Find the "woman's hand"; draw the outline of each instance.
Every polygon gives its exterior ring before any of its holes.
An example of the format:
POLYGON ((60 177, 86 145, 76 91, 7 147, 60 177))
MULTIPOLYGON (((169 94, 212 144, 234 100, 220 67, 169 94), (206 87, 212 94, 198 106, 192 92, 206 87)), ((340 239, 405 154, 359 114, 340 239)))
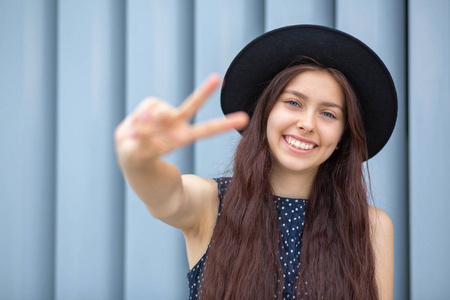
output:
POLYGON ((208 121, 200 124, 190 124, 189 122, 192 117, 220 83, 220 78, 216 75, 211 75, 208 79, 187 98, 179 108, 175 108, 165 102, 155 98, 148 98, 143 100, 138 106, 132 114, 122 121, 116 129, 115 134, 116 150, 120 161, 140 165, 144 162, 159 157, 185 145, 191 143, 197 139, 222 132, 234 128, 238 130, 244 128, 247 124, 249 119, 247 114, 243 112, 239 112, 227 115, 225 118, 208 121))

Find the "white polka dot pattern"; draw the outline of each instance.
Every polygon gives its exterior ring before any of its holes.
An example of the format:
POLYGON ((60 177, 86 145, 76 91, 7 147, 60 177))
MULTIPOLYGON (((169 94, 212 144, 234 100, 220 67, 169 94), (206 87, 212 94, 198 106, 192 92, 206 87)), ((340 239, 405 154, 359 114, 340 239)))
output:
POLYGON ((295 295, 297 288, 297 283, 299 271, 301 246, 302 242, 302 231, 304 223, 304 220, 306 201, 305 199, 293 199, 274 196, 274 198, 279 218, 279 224, 282 238, 280 242, 280 259, 283 271, 283 277, 284 281, 283 290, 283 299, 296 299, 295 295))

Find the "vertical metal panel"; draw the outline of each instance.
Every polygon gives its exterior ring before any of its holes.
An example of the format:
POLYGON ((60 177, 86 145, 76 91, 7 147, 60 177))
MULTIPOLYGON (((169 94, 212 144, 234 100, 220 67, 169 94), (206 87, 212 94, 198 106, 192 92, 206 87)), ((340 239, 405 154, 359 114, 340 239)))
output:
POLYGON ((369 161, 370 172, 374 204, 388 213, 393 221, 395 232, 395 264, 394 299, 408 299, 409 286, 408 281, 408 214, 407 185, 406 108, 406 80, 405 76, 406 56, 405 1, 372 0, 370 1, 338 1, 337 8, 337 28, 352 34, 370 46, 382 59, 390 71, 395 83, 398 95, 399 106, 397 123, 393 135, 384 149, 374 158, 369 161))
POLYGON ((57 208, 57 216, 56 299, 123 299, 123 195, 124 191, 122 178, 119 173, 114 152, 113 131, 123 114, 124 82, 124 4, 120 1, 97 0, 99 1, 61 1, 58 6, 58 89, 57 208))
MULTIPOLYGON (((217 72, 223 76, 232 60, 243 47, 254 38, 263 33, 264 29, 263 16, 263 3, 259 0, 242 1, 238 0, 197 0, 195 8, 195 77, 197 86, 211 73, 217 72)), ((231 165, 236 146, 240 137, 237 132, 233 131, 201 140, 195 143, 195 174, 205 177, 221 176, 231 165)), ((223 117, 220 107, 219 92, 216 92, 200 110, 196 117, 196 123, 218 117, 223 117)))
POLYGON ((448 299, 450 294, 449 276, 450 262, 448 258, 450 247, 449 229, 450 197, 449 173, 450 161, 448 157, 450 118, 450 97, 450 2, 445 0, 424 1, 412 0, 409 4, 409 107, 410 187, 411 265, 411 299, 448 299))
MULTIPOLYGON (((193 90, 193 1, 179 0, 162 1, 154 0, 152 1, 128 1, 127 13, 127 112, 130 113, 144 97, 153 96, 163 99, 176 106, 193 90)), ((188 268, 184 239, 181 232, 153 218, 132 190, 128 186, 126 208, 126 260, 125 299, 186 299, 188 292, 187 274, 188 268)), ((188 146, 169 155, 165 159, 178 167, 182 173, 192 173, 192 147, 188 146)))
POLYGON ((334 26, 334 19, 335 15, 334 8, 334 0, 285 0, 281 1, 273 0, 265 0, 265 25, 266 31, 280 27, 289 25, 302 24, 314 24, 332 27, 334 26))
POLYGON ((56 65, 53 59, 56 53, 56 14, 55 1, 0 1, 0 172, 0 299, 52 299, 53 293, 54 220, 55 139, 54 135, 55 119, 55 93, 56 65))

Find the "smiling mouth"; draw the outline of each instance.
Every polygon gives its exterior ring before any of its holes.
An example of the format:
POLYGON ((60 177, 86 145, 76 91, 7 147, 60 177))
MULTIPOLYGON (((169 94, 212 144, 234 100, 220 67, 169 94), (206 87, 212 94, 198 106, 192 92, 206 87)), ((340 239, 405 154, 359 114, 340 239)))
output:
POLYGON ((300 141, 293 138, 289 136, 284 136, 285 141, 291 146, 297 149, 302 150, 310 150, 314 148, 316 146, 313 144, 311 144, 300 141))

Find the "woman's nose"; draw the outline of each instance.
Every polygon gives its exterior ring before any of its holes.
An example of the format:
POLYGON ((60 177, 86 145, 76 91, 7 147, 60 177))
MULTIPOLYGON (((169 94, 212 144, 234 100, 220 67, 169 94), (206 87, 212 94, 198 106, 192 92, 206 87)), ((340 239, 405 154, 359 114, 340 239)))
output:
POLYGON ((300 131, 307 133, 313 132, 315 129, 315 125, 314 118, 312 115, 305 113, 299 119, 297 123, 297 127, 298 127, 300 131))

